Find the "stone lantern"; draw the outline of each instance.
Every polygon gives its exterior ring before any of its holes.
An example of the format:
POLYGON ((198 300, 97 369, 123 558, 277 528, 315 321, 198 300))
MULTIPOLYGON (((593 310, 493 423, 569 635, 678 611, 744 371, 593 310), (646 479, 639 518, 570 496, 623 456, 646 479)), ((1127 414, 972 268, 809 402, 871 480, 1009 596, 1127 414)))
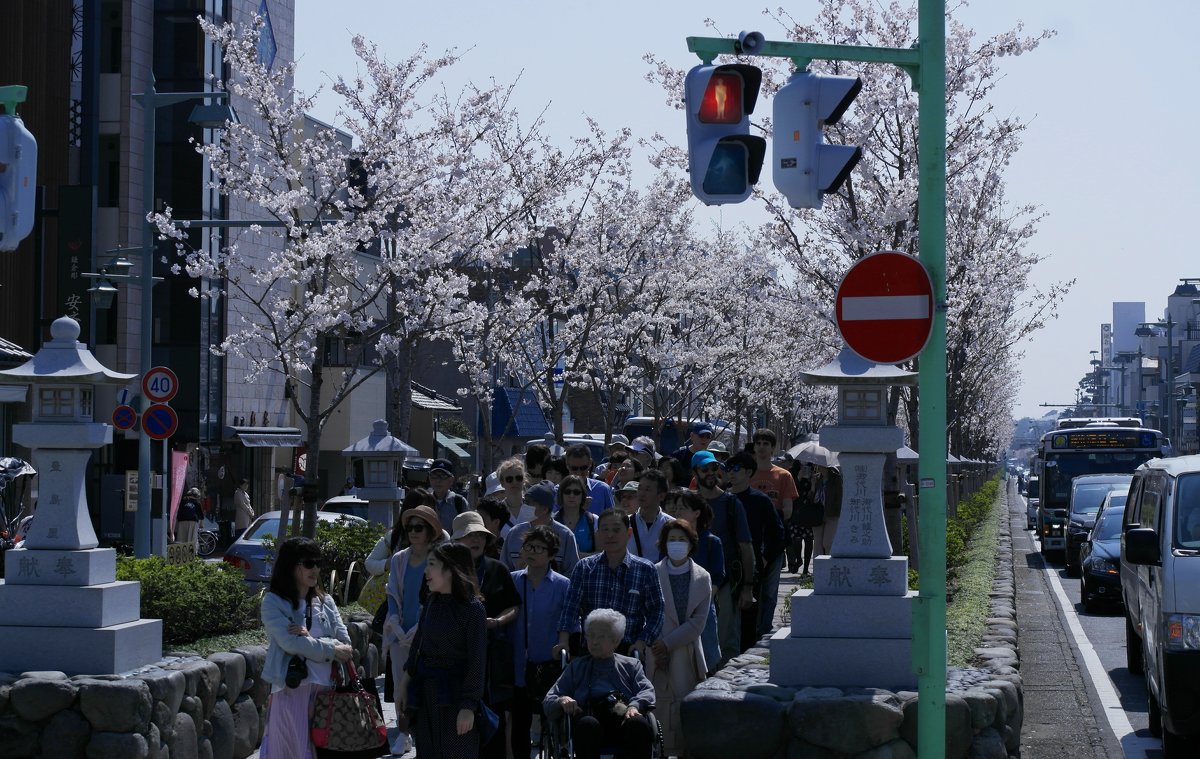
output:
POLYGON ((420 455, 417 450, 400 439, 390 435, 386 421, 381 419, 374 422, 371 434, 344 449, 342 455, 348 457, 355 468, 361 463, 363 475, 363 486, 358 489, 358 498, 368 501, 368 520, 390 527, 398 516, 404 493, 402 486, 402 467, 406 457, 420 455))
POLYGON ((125 385, 137 375, 114 372, 101 365, 79 340, 79 323, 65 316, 51 324, 51 339, 24 365, 0 372, 0 383, 32 385, 32 422, 13 425, 13 441, 32 450, 32 463, 39 473, 39 502, 23 549, 5 551, 5 579, 0 586, 0 671, 57 670, 70 673, 109 674, 126 671, 161 659, 162 621, 139 619, 139 583, 115 581, 115 549, 100 549, 90 518, 85 489, 86 466, 94 450, 112 442, 112 426, 93 421, 93 385, 125 385))
POLYGON ((912 384, 917 375, 894 366, 872 364, 846 348, 831 364, 800 375, 805 383, 838 386, 838 424, 820 430, 821 445, 837 452, 842 479, 842 505, 830 555, 814 557, 813 571, 814 589, 798 591, 791 599, 791 626, 773 635, 770 682, 789 686, 812 685, 817 686, 907 688, 917 684, 911 668, 912 606, 916 593, 907 590, 908 557, 894 556, 885 526, 882 489, 885 459, 903 445, 903 432, 887 422, 886 404, 889 385, 912 384))

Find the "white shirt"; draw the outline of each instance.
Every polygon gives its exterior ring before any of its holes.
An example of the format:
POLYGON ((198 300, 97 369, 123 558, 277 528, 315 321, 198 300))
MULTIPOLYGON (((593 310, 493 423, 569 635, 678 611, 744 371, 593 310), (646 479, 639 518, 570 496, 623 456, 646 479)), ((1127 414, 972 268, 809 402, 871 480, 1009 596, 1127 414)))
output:
POLYGON ((664 525, 675 519, 660 509, 659 513, 652 524, 648 527, 639 512, 635 512, 631 518, 631 529, 632 533, 626 549, 632 554, 656 563, 663 558, 658 549, 658 541, 664 525), (641 545, 641 551, 638 550, 638 540, 641 545))

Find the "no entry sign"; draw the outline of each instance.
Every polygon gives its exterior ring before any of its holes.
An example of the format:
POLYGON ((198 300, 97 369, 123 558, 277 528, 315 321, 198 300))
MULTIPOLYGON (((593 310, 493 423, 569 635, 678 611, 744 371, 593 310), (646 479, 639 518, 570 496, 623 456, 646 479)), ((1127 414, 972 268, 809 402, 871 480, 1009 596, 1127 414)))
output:
POLYGON ((176 432, 178 425, 178 418, 176 412, 169 406, 161 404, 156 404, 148 407, 142 415, 142 429, 150 438, 160 440, 166 439, 176 432))
POLYGON ((898 252, 881 252, 863 258, 848 270, 839 286, 836 298, 836 321, 846 344, 863 358, 878 363, 901 363, 919 355, 930 337, 933 320, 933 285, 928 273, 917 258, 898 252))

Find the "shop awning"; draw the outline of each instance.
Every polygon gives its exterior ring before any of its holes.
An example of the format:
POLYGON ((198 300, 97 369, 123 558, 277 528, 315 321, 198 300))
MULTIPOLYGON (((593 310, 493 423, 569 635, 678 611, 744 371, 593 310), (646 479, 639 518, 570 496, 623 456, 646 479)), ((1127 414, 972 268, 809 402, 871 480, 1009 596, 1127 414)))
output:
POLYGON ((28 385, 0 385, 0 403, 25 403, 27 397, 28 385))
POLYGON ((249 448, 293 448, 302 446, 304 442, 300 428, 226 426, 224 430, 224 439, 228 441, 236 441, 249 448))

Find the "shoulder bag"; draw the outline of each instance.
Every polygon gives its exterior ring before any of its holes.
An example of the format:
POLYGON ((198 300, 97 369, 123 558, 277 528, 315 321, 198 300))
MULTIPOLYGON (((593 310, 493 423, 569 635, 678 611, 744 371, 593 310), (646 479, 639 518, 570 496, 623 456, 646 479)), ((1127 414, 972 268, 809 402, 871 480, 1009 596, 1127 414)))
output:
POLYGON ((310 736, 317 749, 342 752, 354 752, 359 756, 364 752, 378 751, 370 756, 381 756, 387 752, 387 731, 383 717, 376 702, 361 685, 354 666, 335 661, 333 668, 334 687, 319 691, 314 698, 310 728, 310 736))

